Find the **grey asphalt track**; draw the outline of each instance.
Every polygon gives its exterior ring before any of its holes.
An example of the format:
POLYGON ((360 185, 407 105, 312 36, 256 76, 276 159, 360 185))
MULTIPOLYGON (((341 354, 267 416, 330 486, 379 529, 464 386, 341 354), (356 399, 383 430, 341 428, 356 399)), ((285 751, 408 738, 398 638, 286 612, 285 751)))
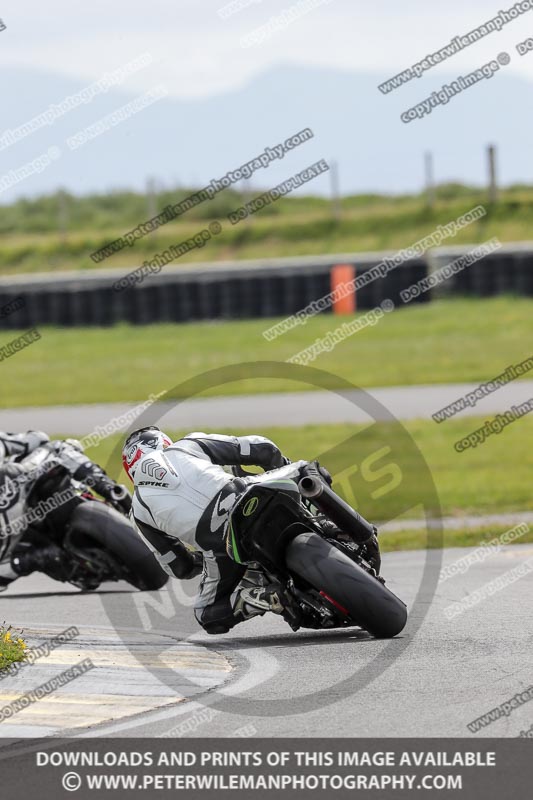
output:
MULTIPOLYGON (((156 597, 160 611, 149 617, 151 626, 222 653, 234 667, 224 686, 209 690, 168 711, 146 713, 124 722, 96 727, 80 735, 165 736, 361 736, 394 737, 480 736, 517 737, 533 724, 533 703, 527 701, 473 735, 466 725, 533 684, 532 660, 533 630, 531 595, 533 588, 533 545, 515 545, 502 548, 454 577, 423 589, 414 611, 411 606, 419 590, 427 557, 432 559, 431 569, 438 574, 440 551, 391 553, 384 556, 383 573, 390 588, 406 601, 412 613, 405 631, 392 642, 376 641, 357 629, 326 632, 304 631, 293 633, 281 619, 270 615, 244 623, 225 636, 209 637, 193 625, 189 600, 193 586, 172 582, 156 597), (453 618, 446 613, 450 606, 469 597, 475 602, 453 618)), ((20 580, 0 597, 1 616, 20 626, 58 625, 139 626, 139 593, 131 594, 124 585, 104 587, 112 593, 84 595, 36 574, 20 580)), ((474 550, 452 549, 444 552, 445 565, 474 554, 474 550)))
MULTIPOLYGON (((182 403, 169 402, 155 403, 149 411, 160 425, 175 429, 201 430, 205 427, 246 427, 257 430, 269 426, 298 426, 316 423, 365 423, 370 421, 369 415, 358 406, 358 392, 347 392, 345 397, 321 391, 280 393, 192 399, 182 403)), ((53 433, 83 435, 114 421, 114 430, 126 430, 131 424, 131 419, 120 422, 120 418, 134 408, 135 404, 95 404, 93 405, 55 406, 0 410, 0 430, 17 430, 40 429, 53 433)), ((432 414, 477 388, 478 384, 436 384, 438 385, 374 388, 366 390, 398 420, 431 418, 432 414)), ((505 412, 511 407, 533 398, 533 381, 519 380, 508 384, 482 399, 475 405, 460 412, 455 418, 489 415, 505 412)), ((377 406, 374 419, 386 418, 377 406)))

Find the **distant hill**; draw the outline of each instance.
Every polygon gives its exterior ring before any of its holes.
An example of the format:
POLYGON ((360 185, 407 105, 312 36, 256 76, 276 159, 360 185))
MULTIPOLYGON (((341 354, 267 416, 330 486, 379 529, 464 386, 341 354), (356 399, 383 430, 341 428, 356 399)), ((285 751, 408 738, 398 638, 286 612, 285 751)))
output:
MULTIPOLYGON (((422 120, 406 125, 400 121, 400 113, 427 97, 444 82, 457 77, 427 76, 385 96, 376 87, 391 75, 371 75, 324 69, 287 66, 267 71, 236 91, 191 101, 166 97, 72 153, 65 145, 65 139, 143 92, 109 91, 0 153, 0 177, 30 161, 53 145, 61 147, 62 157, 41 172, 0 193, 0 204, 20 196, 50 192, 61 186, 75 193, 98 192, 114 188, 143 189, 148 175, 163 181, 166 186, 207 183, 303 128, 312 127, 316 138, 254 176, 253 187, 270 187, 321 157, 339 161, 342 193, 370 191, 397 192, 419 190, 423 180, 422 153, 428 148, 436 154, 436 179, 478 184, 485 181, 485 145, 490 142, 499 145, 502 182, 533 182, 531 83, 503 71, 490 80, 481 82, 422 120)), ((7 128, 13 128, 87 85, 55 75, 9 68, 3 72, 3 110, 0 137, 7 128)), ((326 193, 330 184, 327 174, 306 187, 308 192, 326 193)))

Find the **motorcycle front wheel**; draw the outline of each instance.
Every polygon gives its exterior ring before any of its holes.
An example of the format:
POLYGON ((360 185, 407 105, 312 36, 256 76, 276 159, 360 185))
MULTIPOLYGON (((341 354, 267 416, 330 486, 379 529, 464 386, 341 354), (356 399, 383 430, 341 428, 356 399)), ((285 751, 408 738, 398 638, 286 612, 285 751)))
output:
POLYGON ((118 566, 119 572, 115 579, 124 579, 140 590, 154 591, 163 587, 167 581, 169 576, 161 567, 154 556, 126 518, 112 508, 98 501, 81 503, 75 510, 70 521, 70 530, 64 546, 68 551, 69 541, 76 550, 98 547, 111 555, 118 566))

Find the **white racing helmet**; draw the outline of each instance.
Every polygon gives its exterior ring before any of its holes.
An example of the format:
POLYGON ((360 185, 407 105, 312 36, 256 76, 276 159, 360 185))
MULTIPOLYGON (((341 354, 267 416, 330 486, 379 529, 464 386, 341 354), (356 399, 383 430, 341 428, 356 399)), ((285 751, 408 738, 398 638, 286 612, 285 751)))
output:
POLYGON ((128 436, 124 444, 122 452, 122 460, 124 469, 131 481, 133 481, 137 463, 145 454, 154 451, 162 450, 172 444, 172 440, 156 426, 149 426, 135 431, 128 436))

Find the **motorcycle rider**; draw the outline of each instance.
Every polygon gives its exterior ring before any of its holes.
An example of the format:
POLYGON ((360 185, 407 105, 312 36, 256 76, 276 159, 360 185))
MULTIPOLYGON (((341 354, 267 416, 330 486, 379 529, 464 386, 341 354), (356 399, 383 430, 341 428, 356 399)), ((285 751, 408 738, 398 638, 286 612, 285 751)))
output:
MULTIPOLYGON (((141 535, 168 574, 181 579, 192 578, 204 571, 194 611, 197 621, 210 634, 224 633, 240 622, 267 611, 284 614, 282 587, 277 583, 262 585, 257 571, 242 565, 232 559, 226 536, 230 513, 236 502, 251 483, 275 479, 291 479, 298 482, 307 461, 290 462, 273 442, 263 436, 253 435, 238 437, 218 434, 192 433, 173 443, 170 438, 154 425, 134 431, 126 440, 123 449, 123 467, 134 484, 132 515, 141 535), (253 465, 261 467, 269 473, 252 477, 236 478, 222 468, 231 465, 253 465)), ((331 477, 325 469, 315 464, 323 478, 331 484, 331 477)))
POLYGON ((28 431, 24 433, 0 432, 0 592, 17 578, 35 571, 40 571, 58 580, 68 579, 69 560, 63 550, 38 531, 38 523, 49 514, 55 526, 66 526, 75 505, 80 502, 74 490, 67 491, 56 508, 43 510, 42 501, 48 500, 51 506, 57 478, 63 474, 90 487, 124 513, 128 513, 131 507, 131 498, 125 487, 119 486, 106 475, 105 471, 84 454, 82 444, 76 439, 51 440, 46 433, 39 431, 28 431), (34 508, 36 502, 41 508, 34 508))

